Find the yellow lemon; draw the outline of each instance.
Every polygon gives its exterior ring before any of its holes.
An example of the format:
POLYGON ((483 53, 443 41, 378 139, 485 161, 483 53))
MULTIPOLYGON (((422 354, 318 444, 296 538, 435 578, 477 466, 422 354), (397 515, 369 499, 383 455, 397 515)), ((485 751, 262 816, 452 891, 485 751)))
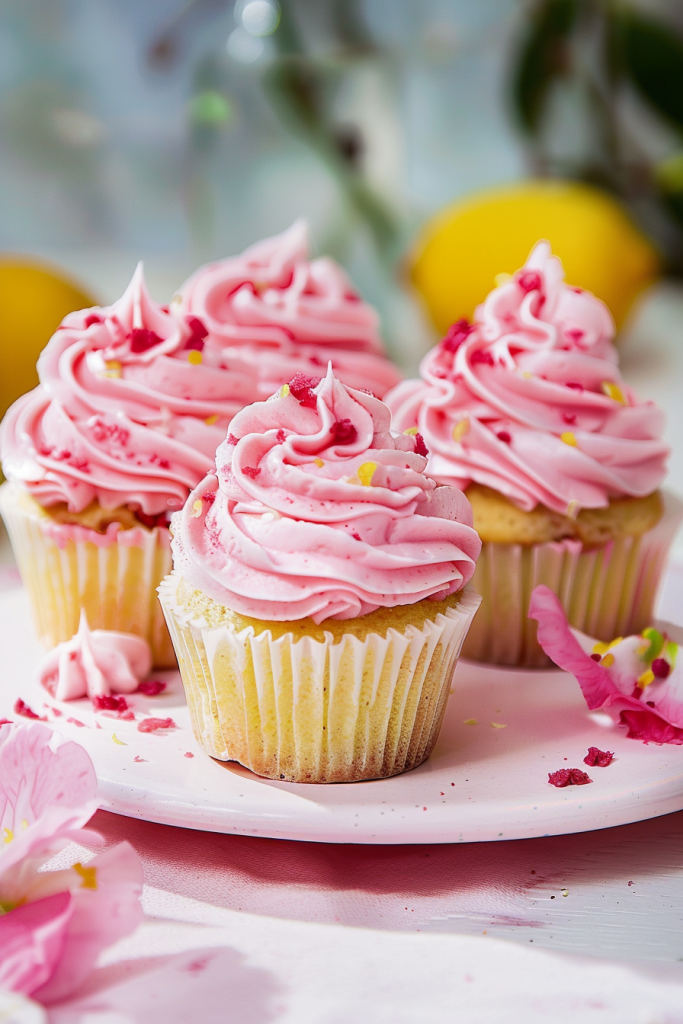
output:
POLYGON ((0 417, 11 403, 38 383, 36 362, 39 355, 65 315, 71 311, 95 305, 95 300, 57 268, 20 256, 0 255, 0 417))
POLYGON ((632 223, 622 206, 608 194, 584 184, 564 181, 533 180, 466 197, 439 213, 425 225, 414 249, 411 270, 412 281, 425 302, 435 326, 442 333, 460 317, 470 318, 492 288, 499 273, 512 273, 522 266, 538 239, 549 239, 554 254, 562 259, 568 283, 588 289, 605 302, 620 327, 638 293, 658 276, 661 261, 655 248, 632 223))

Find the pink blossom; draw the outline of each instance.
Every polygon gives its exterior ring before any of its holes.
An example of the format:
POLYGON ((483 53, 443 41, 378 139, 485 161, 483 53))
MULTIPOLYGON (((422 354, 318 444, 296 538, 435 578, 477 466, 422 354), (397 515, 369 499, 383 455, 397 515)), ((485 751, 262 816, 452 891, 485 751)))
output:
POLYGON ((128 843, 121 843, 86 862, 63 870, 41 870, 53 857, 72 842, 94 847, 103 841, 97 833, 83 828, 98 807, 96 774, 85 750, 74 742, 64 741, 40 724, 0 726, 0 987, 33 996, 46 1004, 65 998, 77 990, 90 972, 102 950, 135 929, 141 919, 142 866, 138 856, 128 843))
POLYGON ((604 710, 619 725, 626 726, 628 737, 660 743, 683 744, 683 658, 678 659, 678 645, 669 641, 667 636, 654 629, 645 629, 643 634, 617 638, 609 644, 601 643, 570 627, 559 599, 547 586, 537 586, 532 594, 528 616, 538 621, 538 642, 547 655, 561 668, 575 676, 590 710, 604 710), (658 663, 666 661, 666 674, 658 663))

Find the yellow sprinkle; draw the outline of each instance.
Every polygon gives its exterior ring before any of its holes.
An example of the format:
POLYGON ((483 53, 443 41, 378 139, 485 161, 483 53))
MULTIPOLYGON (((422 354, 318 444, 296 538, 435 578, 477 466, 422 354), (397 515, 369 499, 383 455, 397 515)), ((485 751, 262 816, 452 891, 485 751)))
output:
POLYGON ((507 724, 494 722, 491 722, 490 725, 494 728, 498 729, 502 729, 507 727, 507 724))
POLYGON ((277 393, 278 398, 282 398, 287 397, 290 393, 289 384, 284 384, 277 393))
POLYGON ((203 505, 201 499, 196 499, 193 503, 192 517, 197 518, 201 516, 203 505))
POLYGON ((376 462, 369 461, 358 467, 357 476, 362 486, 371 486, 373 476, 378 465, 376 462))
POLYGON ((192 365, 199 365, 203 362, 203 357, 201 352, 195 349, 191 349, 188 354, 188 362, 192 365))
POLYGON ((7 828, 3 829, 4 834, 4 838, 3 843, 8 844, 13 841, 14 837, 13 831, 7 828))
POLYGON ((469 418, 465 417, 458 421, 453 428, 452 433, 453 441, 460 442, 465 435, 467 434, 470 428, 469 418))
POLYGON ((21 825, 22 830, 23 830, 27 829, 29 824, 27 819, 23 819, 22 818, 21 825))
POLYGON ((319 458, 316 457, 314 460, 315 465, 319 468, 323 468, 325 464, 323 460, 319 458))
POLYGON ((626 398, 621 388, 615 383, 607 381, 603 381, 601 384, 601 389, 605 395, 621 404, 627 404, 626 398))
POLYGON ((609 650, 621 643, 623 641, 623 637, 618 637, 609 642, 607 648, 609 650))
POLYGON ((647 669, 636 681, 641 688, 645 688, 653 682, 655 678, 653 671, 651 669, 647 669))
POLYGON ((530 371, 522 371, 522 377, 526 379, 530 379, 534 376, 533 375, 530 371))
POLYGON ((105 369, 103 372, 103 376, 111 378, 120 378, 121 376, 122 364, 117 361, 109 361, 105 363, 105 369))
POLYGON ((512 280, 512 276, 508 273, 502 272, 495 275, 494 279, 494 283, 496 287, 500 287, 508 283, 512 280))
POLYGON ((128 745, 128 744, 118 739, 115 733, 113 733, 112 736, 113 742, 118 745, 128 745))
POLYGON ((592 652, 598 654, 602 655, 606 653, 609 648, 609 644, 602 642, 596 642, 593 647, 592 652))
POLYGON ((600 663, 602 667, 607 668, 611 667, 614 663, 615 659, 613 654, 607 652, 603 657, 600 663))
POLYGON ((471 719, 464 720, 463 724, 470 725, 477 725, 479 721, 474 718, 469 718, 471 719))
POLYGON ((561 895, 564 897, 568 897, 569 893, 569 890, 567 889, 561 889, 561 895))
POLYGON ((576 519, 581 508, 580 502, 576 499, 572 499, 568 504, 566 513, 567 517, 572 519, 576 519))
POLYGON ((84 866, 80 863, 75 863, 73 868, 82 880, 81 887, 83 888, 95 890, 97 889, 97 871, 96 867, 90 867, 84 866))
POLYGON ((418 432, 418 427, 416 426, 417 427, 412 427, 407 429, 402 433, 405 435, 415 436, 418 432))
POLYGON ((213 414, 205 419, 205 423, 210 426, 215 424, 219 418, 219 414, 213 414))
POLYGON ((560 440, 567 445, 576 447, 578 444, 575 436, 573 432, 569 431, 563 432, 560 436, 560 440))

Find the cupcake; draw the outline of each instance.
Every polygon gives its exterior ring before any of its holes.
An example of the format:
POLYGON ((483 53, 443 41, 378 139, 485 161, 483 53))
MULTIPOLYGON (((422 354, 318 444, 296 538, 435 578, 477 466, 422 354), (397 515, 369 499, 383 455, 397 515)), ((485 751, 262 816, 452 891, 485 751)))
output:
POLYGON ((619 374, 611 313, 594 295, 564 283, 561 262, 550 254, 548 242, 538 242, 524 268, 500 284, 477 310, 473 325, 460 320, 422 362, 421 379, 403 382, 387 396, 396 430, 421 433, 429 452, 428 472, 439 482, 463 488, 473 508, 474 524, 484 542, 473 584, 484 600, 463 652, 466 657, 508 665, 545 665, 549 661, 536 642, 536 624, 526 619, 533 587, 545 583, 560 597, 572 626, 601 640, 638 632, 651 621, 653 606, 666 555, 681 515, 680 503, 661 492, 669 449, 662 439, 664 413, 651 402, 640 402, 619 374))
POLYGON ((240 256, 213 263, 198 270, 179 291, 180 312, 200 318, 207 328, 209 342, 249 364, 255 373, 259 395, 265 399, 298 371, 320 377, 330 361, 337 377, 351 387, 371 389, 379 398, 400 381, 402 374, 385 355, 380 338, 377 312, 361 300, 341 268, 329 258, 308 259, 308 228, 301 219, 281 235, 256 243, 240 256))
POLYGON ((214 351, 204 352, 206 332, 198 318, 181 318, 152 301, 146 289, 140 265, 123 297, 111 307, 91 309, 68 315, 39 358, 40 385, 12 405, 1 426, 0 453, 7 482, 0 490, 0 504, 24 582, 30 594, 39 636, 48 648, 75 635, 83 609, 92 628, 137 633, 148 641, 158 668, 176 663, 156 592, 157 585, 171 569, 169 523, 171 512, 181 508, 188 494, 213 466, 215 452, 234 413, 256 395, 250 377, 237 365, 219 361, 214 351))
POLYGON ((252 405, 232 419, 227 439, 217 450, 216 471, 205 478, 172 520, 174 572, 158 588, 177 654, 196 738, 213 758, 236 761, 265 777, 307 782, 345 782, 391 776, 418 765, 429 756, 438 735, 459 651, 480 599, 464 587, 472 575, 480 547, 467 501, 457 488, 437 485, 427 476, 419 438, 391 434, 389 409, 375 397, 342 384, 329 369, 326 378, 295 378, 268 401, 252 405))

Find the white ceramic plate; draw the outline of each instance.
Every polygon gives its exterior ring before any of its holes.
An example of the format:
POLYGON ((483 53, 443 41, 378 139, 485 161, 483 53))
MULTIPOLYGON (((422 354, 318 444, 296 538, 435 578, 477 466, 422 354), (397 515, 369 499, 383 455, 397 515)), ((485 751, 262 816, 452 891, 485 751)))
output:
MULTIPOLYGON (((153 821, 205 830, 301 840, 378 844, 466 842, 524 838, 591 830, 622 824, 683 809, 683 747, 646 745, 626 738, 605 716, 588 714, 575 679, 559 671, 519 672, 460 662, 439 743, 428 762, 413 771, 388 780, 338 785, 302 785, 261 779, 235 763, 213 762, 194 742, 178 673, 158 673, 168 681, 168 691, 156 698, 133 697, 137 717, 172 717, 178 728, 162 733, 141 734, 136 724, 93 714, 89 700, 59 704, 60 718, 47 711, 51 726, 86 747, 96 767, 103 805, 112 811, 153 821), (558 789, 548 784, 548 773, 564 767, 580 767, 594 779, 591 785, 558 789), (591 745, 614 751, 617 759, 607 768, 586 768, 582 760, 591 745)), ((26 593, 15 588, 0 594, 0 639, 4 662, 0 692, 0 716, 8 716, 18 695, 42 715, 46 703, 56 706, 32 679, 41 654, 31 626, 26 593)), ((679 605, 683 590, 683 571, 670 571, 661 606, 664 617, 679 605)))

